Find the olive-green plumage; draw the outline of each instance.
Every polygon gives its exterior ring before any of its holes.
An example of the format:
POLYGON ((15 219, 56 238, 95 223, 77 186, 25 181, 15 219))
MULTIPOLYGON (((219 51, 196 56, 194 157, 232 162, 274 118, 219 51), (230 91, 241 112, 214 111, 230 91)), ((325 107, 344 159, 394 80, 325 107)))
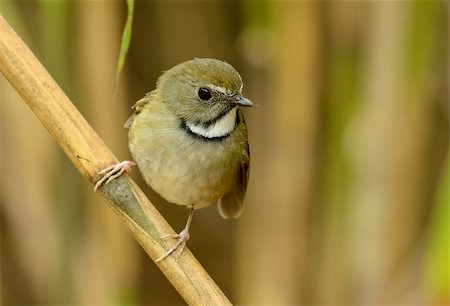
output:
POLYGON ((181 253, 189 237, 189 230, 194 210, 213 204, 218 203, 219 212, 225 218, 236 218, 242 213, 243 203, 248 181, 250 160, 246 126, 239 106, 253 106, 252 102, 244 97, 242 93, 243 84, 240 75, 230 64, 214 59, 195 59, 180 64, 165 72, 158 80, 156 89, 146 95, 133 106, 135 112, 124 125, 129 129, 129 147, 135 161, 124 161, 99 172, 104 175, 96 184, 94 190, 130 170, 131 166, 137 165, 146 182, 167 201, 190 208, 188 220, 184 229, 178 234, 165 236, 162 238, 174 238, 178 241, 164 254, 157 261, 164 259, 177 249, 181 253))
POLYGON ((251 102, 242 96, 242 81, 240 76, 230 64, 214 59, 195 59, 180 64, 165 72, 158 80, 156 89, 137 102, 134 107, 135 113, 126 124, 129 129, 129 147, 133 157, 147 183, 157 192, 169 202, 180 205, 192 206, 196 209, 219 202, 219 211, 224 218, 234 218, 240 215, 247 185, 249 169, 249 149, 245 122, 239 106, 251 106, 251 102))

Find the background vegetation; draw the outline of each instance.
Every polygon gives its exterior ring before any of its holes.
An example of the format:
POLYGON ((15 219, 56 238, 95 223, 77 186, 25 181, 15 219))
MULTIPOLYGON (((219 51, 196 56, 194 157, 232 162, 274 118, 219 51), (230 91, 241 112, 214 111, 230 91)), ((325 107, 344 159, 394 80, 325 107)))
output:
MULTIPOLYGON (((245 214, 237 221, 223 221, 214 207, 199 211, 194 217, 189 247, 229 298, 237 304, 270 305, 296 304, 319 305, 449 305, 449 167, 448 163, 449 47, 449 9, 447 1, 351 2, 276 1, 272 2, 236 1, 136 1, 131 47, 118 85, 116 100, 112 100, 120 39, 126 16, 126 3, 122 1, 1 1, 0 12, 27 43, 103 139, 121 159, 129 159, 126 130, 122 128, 133 103, 153 88, 161 72, 184 60, 199 57, 221 58, 233 64, 245 79, 247 96, 258 105, 246 112, 252 155, 252 167, 245 214)), ((0 300, 3 305, 72 304, 122 305, 183 304, 182 300, 93 189, 84 182, 59 148, 6 81, 0 75, 1 181, 0 187, 1 289, 0 300)), ((188 211, 166 203, 147 187, 135 169, 132 174, 176 230, 183 227, 188 211)))

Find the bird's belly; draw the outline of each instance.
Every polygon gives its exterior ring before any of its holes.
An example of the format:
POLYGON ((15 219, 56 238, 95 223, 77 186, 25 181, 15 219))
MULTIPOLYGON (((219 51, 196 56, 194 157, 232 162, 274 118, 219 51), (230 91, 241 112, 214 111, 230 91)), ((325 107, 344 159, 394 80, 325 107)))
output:
POLYGON ((196 142, 169 142, 164 145, 160 146, 150 144, 149 139, 147 139, 147 144, 156 149, 148 150, 149 147, 145 148, 136 146, 130 143, 130 149, 146 182, 157 192, 168 201, 175 204, 184 205, 193 205, 197 208, 204 207, 217 202, 231 187, 235 180, 237 165, 232 164, 233 159, 220 143, 206 143, 198 145, 196 142))

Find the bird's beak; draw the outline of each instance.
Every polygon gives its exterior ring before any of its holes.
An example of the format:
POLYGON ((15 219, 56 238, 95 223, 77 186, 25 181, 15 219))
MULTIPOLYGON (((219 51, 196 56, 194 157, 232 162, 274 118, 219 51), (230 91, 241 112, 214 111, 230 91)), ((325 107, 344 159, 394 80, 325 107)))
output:
POLYGON ((254 106, 253 105, 253 102, 246 98, 240 95, 238 95, 235 99, 230 102, 237 105, 239 106, 250 107, 254 106))

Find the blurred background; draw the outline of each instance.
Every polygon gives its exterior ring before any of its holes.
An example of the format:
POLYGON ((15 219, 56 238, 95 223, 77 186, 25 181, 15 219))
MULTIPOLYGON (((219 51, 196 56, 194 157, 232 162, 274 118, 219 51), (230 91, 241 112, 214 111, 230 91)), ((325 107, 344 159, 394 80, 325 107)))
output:
MULTIPOLYGON (((195 214, 188 246, 233 303, 247 305, 449 305, 449 6, 447 1, 344 1, 326 2, 304 1, 136 1, 131 47, 113 101, 112 96, 121 36, 126 17, 126 1, 2 1, 0 12, 24 40, 119 159, 130 159, 124 125, 133 104, 152 88, 161 72, 183 61, 197 57, 220 58, 234 65, 244 78, 246 94, 258 106, 245 110, 252 156, 250 182, 243 217, 232 221, 222 220, 213 206, 195 214)), ((1 175, 0 193, 1 283, 0 304, 7 305, 142 305, 185 304, 180 297, 131 236, 101 197, 86 183, 4 77, 0 75, 1 175)), ((136 168, 132 175, 176 231, 185 225, 187 210, 166 203, 146 186, 136 168)))

